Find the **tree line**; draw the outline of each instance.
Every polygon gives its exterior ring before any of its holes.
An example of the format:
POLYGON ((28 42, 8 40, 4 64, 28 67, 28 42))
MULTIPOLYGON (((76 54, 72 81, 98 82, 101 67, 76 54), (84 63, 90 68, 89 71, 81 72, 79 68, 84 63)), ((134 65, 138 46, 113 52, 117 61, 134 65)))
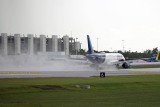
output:
POLYGON ((122 52, 122 53, 126 59, 133 59, 146 58, 150 58, 153 54, 153 53, 158 51, 158 50, 157 46, 156 48, 151 49, 153 50, 148 49, 142 52, 139 52, 135 51, 137 52, 132 52, 128 51, 122 52))

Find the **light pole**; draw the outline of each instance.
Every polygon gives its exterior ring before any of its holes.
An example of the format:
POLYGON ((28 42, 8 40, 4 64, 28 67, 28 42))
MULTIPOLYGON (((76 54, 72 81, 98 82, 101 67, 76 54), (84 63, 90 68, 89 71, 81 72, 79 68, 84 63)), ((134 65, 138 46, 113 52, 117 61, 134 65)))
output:
POLYGON ((100 38, 97 38, 97 53, 98 51, 98 39, 100 38))
POLYGON ((35 33, 35 38, 33 35, 33 39, 35 46, 34 45, 35 50, 34 51, 36 55, 37 53, 36 54, 37 50, 37 35, 35 33))
POLYGON ((76 50, 76 56, 77 54, 77 39, 79 38, 76 38, 75 48, 76 50))
POLYGON ((122 40, 122 44, 123 50, 124 53, 124 47, 125 49, 124 44, 124 40, 122 40))

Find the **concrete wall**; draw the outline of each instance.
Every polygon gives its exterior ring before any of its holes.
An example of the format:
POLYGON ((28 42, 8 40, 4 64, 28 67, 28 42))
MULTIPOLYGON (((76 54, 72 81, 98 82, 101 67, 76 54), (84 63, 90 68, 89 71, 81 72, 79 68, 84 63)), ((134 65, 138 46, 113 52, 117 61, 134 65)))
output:
POLYGON ((34 54, 38 54, 36 53, 40 52, 40 38, 36 37, 34 37, 34 54))
POLYGON ((67 36, 63 36, 64 49, 65 54, 68 55, 69 55, 69 36, 65 35, 67 36))
POLYGON ((1 33, 1 49, 2 53, 0 54, 4 55, 8 55, 8 48, 7 50, 8 46, 8 42, 7 33, 1 33))
POLYGON ((52 35, 52 52, 58 52, 58 39, 56 35, 52 35))
POLYGON ((40 35, 40 52, 46 52, 46 39, 45 35, 40 35))
POLYGON ((63 52, 66 54, 64 55, 69 55, 70 51, 76 50, 75 49, 75 44, 77 47, 78 50, 79 48, 79 44, 78 44, 76 45, 74 39, 72 37, 72 41, 67 35, 63 36, 63 38, 58 38, 57 35, 52 35, 52 37, 50 38, 46 38, 45 35, 40 35, 40 37, 34 37, 34 35, 32 34, 27 34, 27 36, 23 35, 24 36, 19 35, 21 34, 7 35, 7 33, 1 33, 0 38, 0 54, 3 55, 12 55, 27 54, 34 55, 32 54, 37 54, 39 52, 43 53, 44 52, 63 52))
POLYGON ((29 55, 33 55, 34 53, 34 49, 33 38, 33 34, 29 34, 27 35, 28 39, 28 53, 29 55))
POLYGON ((15 50, 15 54, 17 55, 21 54, 21 47, 20 34, 14 34, 14 38, 15 50))

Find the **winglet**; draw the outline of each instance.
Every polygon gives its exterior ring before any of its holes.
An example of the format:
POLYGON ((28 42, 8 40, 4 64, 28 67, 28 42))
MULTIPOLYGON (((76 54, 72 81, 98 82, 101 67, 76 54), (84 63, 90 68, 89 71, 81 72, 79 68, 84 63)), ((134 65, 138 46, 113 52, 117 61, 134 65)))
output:
POLYGON ((90 54, 94 53, 90 39, 89 35, 87 35, 88 46, 88 50, 89 54, 90 54))

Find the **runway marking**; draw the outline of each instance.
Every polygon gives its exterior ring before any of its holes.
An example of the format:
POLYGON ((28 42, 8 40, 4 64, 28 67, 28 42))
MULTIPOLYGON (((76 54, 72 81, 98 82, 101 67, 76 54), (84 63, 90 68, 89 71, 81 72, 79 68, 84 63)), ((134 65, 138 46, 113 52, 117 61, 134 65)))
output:
POLYGON ((81 76, 85 76, 87 75, 82 75, 74 74, 76 75, 72 74, 67 74, 70 76, 79 76, 77 77, 81 76))
POLYGON ((160 74, 160 72, 130 72, 128 73, 135 74, 160 74))
POLYGON ((0 74, 41 74, 41 72, 0 72, 0 74))

